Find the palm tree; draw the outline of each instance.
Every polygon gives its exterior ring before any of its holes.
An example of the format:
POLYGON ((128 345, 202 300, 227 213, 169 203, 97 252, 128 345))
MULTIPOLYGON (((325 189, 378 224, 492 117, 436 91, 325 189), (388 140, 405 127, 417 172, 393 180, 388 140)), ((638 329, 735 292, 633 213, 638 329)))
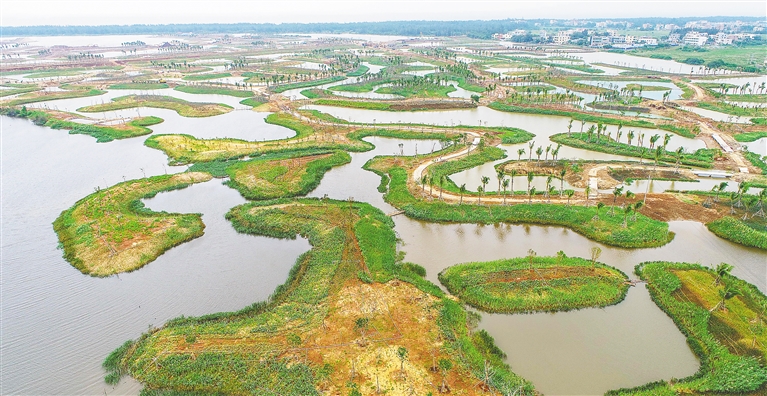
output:
POLYGON ((714 271, 717 275, 714 281, 713 285, 718 286, 723 278, 727 275, 729 275, 734 268, 735 267, 731 265, 726 263, 719 263, 714 269, 714 271))
POLYGON ((592 139, 592 137, 596 129, 596 128, 593 124, 587 131, 588 142, 591 143, 592 139))
POLYGON ((510 172, 510 182, 511 186, 510 191, 512 196, 515 195, 514 189, 513 184, 514 186, 514 179, 517 175, 517 171, 516 169, 512 169, 510 172))
POLYGON ((719 185, 717 190, 716 193, 714 201, 717 202, 719 201, 719 193, 725 191, 728 185, 728 182, 721 182, 719 185))
POLYGON ((501 184, 504 178, 505 174, 505 173, 502 169, 498 169, 496 170, 496 174, 498 181, 498 187, 497 192, 500 192, 501 190, 501 184))
POLYGON ((483 192, 487 191, 486 190, 486 185, 489 183, 490 179, 490 178, 486 176, 482 176, 481 178, 481 182, 483 187, 483 192))
POLYGON ((479 194, 478 200, 478 204, 481 205, 481 199, 483 192, 484 194, 484 190, 483 186, 479 185, 477 189, 479 194))
POLYGON ((431 196, 432 195, 434 180, 434 176, 430 174, 429 175, 429 181, 430 191, 429 195, 431 196))
POLYGON ((551 196, 556 192, 556 188, 554 186, 550 186, 547 194, 548 202, 549 204, 551 201, 551 196))
POLYGON ((532 172, 528 172, 527 175, 528 187, 527 185, 528 194, 531 187, 531 183, 534 177, 533 173, 532 172))
POLYGON ((529 202, 527 203, 531 204, 532 202, 532 197, 535 193, 536 191, 535 187, 531 187, 529 191, 529 202))
POLYGON ((590 196, 591 188, 588 184, 585 188, 586 203, 586 207, 588 207, 590 206, 590 202, 589 200, 590 196))
POLYGON ((644 205, 642 201, 639 201, 635 202, 633 206, 634 206, 633 221, 636 221, 637 219, 637 213, 638 213, 640 208, 644 205))
POLYGON ((763 204, 765 199, 767 199, 767 189, 763 188, 758 195, 757 198, 758 199, 757 206, 760 209, 753 215, 755 216, 759 216, 763 218, 765 217, 764 205, 763 204))
POLYGON ((441 175, 439 178, 439 183, 440 189, 439 196, 439 200, 442 201, 443 186, 445 181, 447 177, 445 175, 441 175))
POLYGON ((677 174, 679 173, 679 167, 682 155, 683 155, 684 151, 684 147, 680 146, 675 152, 675 159, 676 157, 675 168, 674 173, 677 174))
POLYGON ((596 267, 596 263, 599 258, 601 255, 602 251, 600 247, 596 246, 593 246, 591 250, 591 258, 593 269, 597 268, 596 267))
POLYGON ((507 189, 509 186, 509 179, 507 178, 505 178, 502 183, 503 193, 503 205, 506 205, 506 198, 507 194, 506 193, 507 189))
POLYGON ((633 208, 631 205, 629 205, 624 208, 624 213, 623 228, 627 228, 627 224, 628 216, 631 212, 633 208))
POLYGON ((599 214, 600 210, 606 205, 602 202, 598 202, 596 207, 596 211, 595 216, 591 219, 594 221, 598 220, 600 219, 599 214))
POLYGON ((731 209, 730 214, 735 214, 734 204, 738 197, 738 192, 731 192, 730 195, 730 201, 731 209))
POLYGON ((586 122, 585 120, 581 120, 580 123, 581 121, 581 126, 580 131, 582 134, 584 126, 586 122))
POLYGON ((546 147, 545 154, 545 162, 548 162, 548 156, 551 150, 551 145, 549 145, 546 147))
POLYGON ((567 190, 566 189, 564 193, 567 197, 567 205, 569 208, 570 204, 570 201, 571 197, 575 194, 574 190, 570 189, 567 190))
POLYGON ((635 136, 635 132, 633 130, 629 130, 628 134, 627 135, 627 140, 628 144, 631 148, 632 145, 632 142, 635 136))
POLYGON ((571 131, 572 125, 574 120, 572 118, 569 122, 568 127, 568 137, 572 136, 571 135, 571 131))
POLYGON ((612 207, 611 208, 611 214, 614 214, 614 209, 616 205, 617 198, 621 196, 623 191, 624 187, 618 187, 620 188, 615 188, 613 191, 614 198, 612 207))
POLYGON ((464 182, 459 188, 460 197, 459 204, 460 206, 462 203, 462 199, 466 191, 466 185, 464 182))
POLYGON ((428 181, 428 178, 426 174, 423 174, 421 178, 421 182, 423 191, 425 191, 425 188, 428 181))
POLYGON ((726 311, 726 301, 737 296, 741 295, 740 290, 735 288, 731 286, 727 286, 723 289, 720 289, 718 292, 721 300, 709 311, 712 312, 717 309, 722 309, 720 310, 726 311))
POLYGON ((525 154, 525 149, 523 148, 521 148, 517 150, 518 156, 518 161, 521 161, 521 156, 525 154))
POLYGON ((652 150, 657 141, 660 139, 660 135, 656 134, 650 138, 650 150, 652 150))
POLYGON ((664 137, 664 141, 663 146, 664 150, 665 150, 672 137, 672 135, 670 134, 665 134, 664 137))
POLYGON ((566 164, 560 172, 560 192, 559 194, 561 199, 563 193, 563 189, 564 179, 567 172, 567 167, 566 164))
POLYGON ((528 143, 529 150, 529 154, 528 163, 529 161, 530 163, 533 152, 533 149, 535 141, 532 141, 528 143))
POLYGON ((538 164, 540 161, 540 157, 543 153, 543 148, 540 146, 539 145, 537 149, 536 150, 537 160, 538 164))

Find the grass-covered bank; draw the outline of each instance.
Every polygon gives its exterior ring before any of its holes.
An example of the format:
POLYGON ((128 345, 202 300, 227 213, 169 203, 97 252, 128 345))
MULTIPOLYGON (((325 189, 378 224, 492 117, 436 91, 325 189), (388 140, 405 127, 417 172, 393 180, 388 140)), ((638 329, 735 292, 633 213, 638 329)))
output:
POLYGON ((34 103, 56 100, 68 99, 102 95, 107 92, 97 89, 87 88, 85 89, 76 89, 61 91, 36 91, 24 94, 1 104, 4 106, 19 106, 27 104, 34 103))
POLYGON ((103 190, 98 191, 78 201, 69 209, 63 211, 53 224, 66 260, 83 273, 95 276, 105 276, 135 270, 147 264, 172 247, 202 235, 204 227, 199 214, 179 214, 159 213, 146 209, 140 199, 153 197, 160 192, 184 188, 194 183, 210 180, 211 176, 205 173, 183 173, 172 175, 164 175, 124 182, 103 190))
POLYGON ((215 86, 199 85, 179 85, 174 88, 174 90, 191 94, 199 94, 222 95, 244 98, 249 98, 253 96, 253 92, 250 90, 243 90, 233 89, 215 86))
POLYGON ((321 79, 306 81, 281 85, 272 87, 271 90, 276 93, 281 93, 289 90, 301 88, 305 88, 317 86, 331 83, 345 80, 345 77, 341 76, 335 76, 321 79))
POLYGON ((700 370, 691 377, 668 382, 660 381, 637 388, 612 391, 607 394, 612 396, 633 395, 672 395, 681 394, 700 395, 723 394, 764 394, 767 377, 765 362, 767 355, 767 334, 765 320, 767 313, 767 298, 754 286, 729 274, 726 263, 714 270, 696 264, 659 262, 651 262, 638 265, 635 272, 646 282, 652 298, 661 309, 667 313, 686 337, 688 343, 701 362, 700 370))
POLYGON ((196 318, 177 318, 118 348, 104 362, 108 383, 116 383, 123 374, 131 375, 151 390, 165 393, 318 395, 323 394, 349 394, 350 390, 368 394, 380 390, 389 394, 406 394, 410 388, 417 394, 435 394, 448 389, 455 393, 473 392, 479 382, 494 389, 522 389, 526 395, 535 394, 532 385, 512 372, 502 360, 503 356, 487 333, 472 331, 473 316, 412 270, 413 265, 399 264, 395 248, 396 240, 391 219, 370 205, 354 202, 310 199, 290 200, 285 199, 240 205, 226 215, 238 232, 277 238, 307 237, 312 249, 299 257, 285 284, 278 287, 270 298, 236 312, 218 313, 196 318), (482 375, 486 366, 495 374, 486 380, 482 375))
POLYGON ((79 123, 58 118, 53 115, 43 111, 36 110, 30 111, 23 107, 19 110, 11 108, 5 108, 0 110, 0 114, 7 115, 13 117, 26 118, 31 120, 37 125, 49 127, 53 129, 68 129, 70 134, 84 134, 96 138, 98 143, 108 142, 119 139, 123 139, 146 135, 152 133, 152 130, 146 127, 164 122, 161 118, 152 116, 138 118, 121 125, 103 126, 79 123))
POLYGON ((139 90, 150 90, 165 89, 170 87, 167 83, 151 82, 132 82, 130 83, 121 83, 115 84, 108 86, 108 89, 116 89, 139 90))
POLYGON ((489 206, 469 204, 456 205, 438 201, 431 202, 420 200, 414 197, 408 188, 408 172, 400 166, 391 166, 384 157, 377 157, 367 163, 364 168, 390 179, 388 192, 384 196, 386 201, 401 210, 409 217, 420 220, 438 222, 473 223, 491 224, 500 222, 563 226, 581 234, 590 239, 607 245, 632 248, 663 246, 673 238, 674 234, 668 231, 668 224, 637 213, 636 220, 626 214, 617 214, 611 215, 604 212, 597 217, 597 207, 572 206, 539 203, 489 206))
MULTIPOLYGON (((655 160, 656 148, 650 149, 619 142, 612 138, 605 136, 597 137, 587 133, 574 133, 569 136, 565 133, 552 135, 550 138, 551 141, 567 146, 611 154, 648 159, 650 162, 655 160)), ((700 149, 693 153, 681 153, 678 158, 676 153, 665 150, 660 146, 658 161, 674 164, 678 160, 680 164, 708 168, 712 168, 717 150, 711 149, 700 149)))
POLYGON ((709 230, 720 237, 742 245, 767 250, 767 228, 763 225, 759 226, 730 216, 726 216, 706 224, 709 230))
POLYGON ((561 255, 556 257, 538 257, 531 253, 530 257, 523 257, 486 262, 465 263, 449 267, 439 274, 439 280, 451 293, 473 307, 487 312, 502 313, 550 312, 563 311, 592 307, 603 307, 619 303, 624 299, 628 289, 627 276, 620 271, 599 262, 561 255))
POLYGON ((452 109, 471 108, 478 107, 473 103, 468 101, 448 100, 440 101, 436 100, 405 102, 393 102, 352 100, 340 99, 316 99, 313 103, 317 105, 322 105, 363 109, 385 111, 418 111, 437 110, 452 109))
POLYGON ((228 167, 226 171, 230 178, 226 183, 240 192, 245 199, 256 200, 291 197, 307 194, 318 186, 325 173, 334 167, 349 163, 352 159, 348 153, 341 151, 332 152, 315 150, 306 152, 286 153, 270 155, 247 161, 239 161, 228 167))
POLYGON ((127 109, 131 108, 144 107, 167 109, 175 111, 180 115, 186 117, 206 117, 218 115, 226 113, 233 109, 229 106, 224 104, 212 103, 204 103, 190 102, 180 99, 168 96, 156 95, 130 95, 112 99, 112 102, 88 106, 78 109, 78 111, 85 112, 102 112, 127 109))

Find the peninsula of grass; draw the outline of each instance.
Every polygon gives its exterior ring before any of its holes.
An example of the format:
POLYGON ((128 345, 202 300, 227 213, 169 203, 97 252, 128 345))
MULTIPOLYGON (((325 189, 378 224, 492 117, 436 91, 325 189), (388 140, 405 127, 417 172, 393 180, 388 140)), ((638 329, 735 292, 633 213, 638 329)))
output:
POLYGON ((388 192, 384 195, 385 201, 401 210, 409 217, 420 220, 435 222, 493 224, 498 223, 553 225, 566 227, 590 239, 607 245, 630 248, 654 247, 663 246, 673 239, 675 233, 669 232, 667 223, 651 219, 639 213, 635 219, 620 214, 610 215, 605 212, 597 216, 597 207, 574 206, 541 203, 504 205, 449 204, 441 201, 425 201, 417 199, 408 188, 408 173, 406 169, 393 164, 387 157, 377 157, 365 164, 364 168, 390 179, 388 192))
POLYGON ((229 179, 225 184, 239 191, 242 196, 250 200, 259 200, 277 198, 284 198, 305 195, 317 187, 325 173, 334 167, 349 163, 351 159, 349 154, 343 151, 327 152, 312 150, 308 152, 283 153, 268 155, 247 161, 238 161, 226 169, 229 179))
POLYGON ((358 68, 353 71, 346 74, 347 77, 357 77, 361 76, 369 71, 370 69, 369 67, 364 65, 360 65, 358 68))
POLYGON ((2 97, 15 95, 33 92, 39 90, 40 88, 33 84, 2 84, 0 86, 5 87, 10 89, 0 89, 0 98, 2 97))
POLYGON ((329 91, 317 89, 307 89, 300 91, 301 92, 299 93, 308 99, 316 99, 326 95, 329 91))
POLYGON ((454 73, 438 72, 429 74, 430 77, 435 78, 439 78, 445 81, 455 81, 458 83, 458 87, 471 92, 480 93, 485 93, 486 91, 485 87, 475 84, 469 83, 466 78, 454 73))
POLYGON ((115 84, 108 86, 108 89, 115 89, 138 90, 151 90, 166 89, 170 86, 166 83, 139 82, 133 83, 123 83, 115 84))
POLYGON ((123 139, 150 134, 153 132, 148 126, 154 125, 163 122, 162 118, 151 116, 134 119, 124 124, 105 126, 87 124, 79 123, 59 118, 53 115, 40 110, 28 110, 24 107, 20 110, 9 108, 3 109, 0 114, 7 115, 13 117, 26 118, 32 120, 35 124, 49 127, 53 129, 68 129, 70 134, 84 134, 96 138, 98 143, 109 142, 118 139, 123 139))
POLYGON ((606 393, 611 396, 646 395, 659 395, 764 394, 767 375, 765 364, 767 357, 767 335, 765 319, 767 312, 767 299, 756 287, 725 272, 720 275, 713 270, 696 264, 661 262, 648 262, 636 266, 636 273, 647 282, 647 287, 654 302, 667 313, 686 337, 688 343, 701 362, 700 371, 690 377, 670 382, 660 381, 637 388, 616 390, 606 393))
POLYGON ((174 88, 174 90, 191 94, 199 94, 222 95, 244 98, 248 98, 253 96, 253 92, 249 90, 240 90, 214 86, 194 85, 179 85, 174 88))
POLYGON ((665 86, 649 85, 645 85, 638 83, 630 83, 625 86, 626 90, 637 91, 668 91, 672 88, 665 86))
POLYGON ((229 77, 233 76, 230 74, 232 73, 225 72, 221 73, 214 73, 194 74, 186 75, 181 79, 188 81, 200 81, 216 79, 229 77))
POLYGON ((7 102, 2 103, 3 106, 18 106, 33 103, 56 100, 68 99, 95 96, 104 94, 106 91, 95 89, 72 89, 74 90, 58 91, 37 91, 28 93, 15 98, 7 102))
POLYGON ((263 105, 263 104, 267 102, 262 101, 257 98, 253 97, 255 98, 249 98, 241 100, 239 103, 243 105, 249 106, 253 108, 263 105))
POLYGON ((450 109, 475 108, 478 106, 470 101, 461 101, 451 100, 441 101, 437 100, 425 101, 403 102, 358 100, 328 99, 321 98, 312 102, 317 105, 322 105, 363 109, 369 110, 392 111, 420 111, 450 109))
POLYGON ((153 261, 168 249, 202 235, 204 227, 199 214, 179 214, 157 213, 145 208, 140 199, 153 197, 160 192, 184 188, 194 183, 210 180, 211 176, 205 173, 182 173, 173 175, 163 175, 120 183, 112 187, 98 191, 78 201, 69 209, 63 211, 53 224, 66 259, 70 264, 85 274, 96 276, 106 276, 135 270, 153 261))
POLYGON ((594 123, 599 123, 615 125, 621 124, 625 127, 633 127, 656 128, 655 124, 649 121, 632 119, 633 120, 626 120, 584 113, 576 111, 571 111, 543 108, 518 106, 505 104, 498 102, 493 102, 487 107, 500 111, 521 113, 549 115, 568 117, 576 121, 582 121, 594 123))
POLYGON ((373 79, 356 83, 346 84, 333 86, 328 88, 329 90, 334 91, 348 92, 361 93, 369 92, 373 91, 376 87, 381 85, 390 83, 394 80, 391 78, 386 78, 380 79, 373 79))
POLYGON ((597 95, 612 92, 608 89, 589 84, 580 83, 576 81, 572 78, 562 77, 549 77, 544 80, 549 84, 573 91, 584 93, 597 95))
POLYGON ((546 65, 552 67, 565 69, 574 70, 591 74, 601 74, 605 72, 604 70, 591 67, 587 65, 583 64, 578 64, 580 65, 574 64, 559 63, 545 62, 541 62, 541 64, 546 65))
POLYGON ((378 88, 375 92, 382 94, 392 94, 401 96, 407 98, 415 97, 424 98, 447 98, 449 93, 456 91, 455 87, 451 85, 425 84, 419 84, 421 85, 411 86, 406 85, 402 86, 390 86, 378 88))
POLYGON ((485 378, 481 376, 486 364, 494 372, 485 385, 497 391, 507 386, 533 395, 533 385, 514 374, 503 361, 503 355, 486 332, 470 330, 470 314, 459 304, 446 297, 440 289, 411 270, 413 266, 397 263, 393 222, 379 210, 365 203, 314 199, 280 200, 249 203, 233 208, 226 216, 238 232, 281 239, 304 237, 313 248, 299 257, 287 280, 267 299, 235 312, 217 313, 195 318, 180 317, 148 332, 135 341, 127 341, 104 360, 107 383, 114 384, 126 373, 142 383, 145 388, 159 393, 316 395, 330 393, 347 395, 349 388, 375 392, 371 378, 376 378, 381 389, 393 394, 404 394, 411 390, 417 394, 438 393, 449 388, 455 393, 472 392, 485 378), (408 358, 400 361, 397 350, 408 358))
POLYGON ((322 78, 324 79, 313 80, 275 86, 271 88, 273 92, 277 93, 281 93, 290 90, 295 89, 312 87, 331 83, 345 80, 345 77, 341 76, 332 76, 334 77, 322 78))
POLYGON ((739 142, 753 142, 759 139, 763 138, 767 138, 767 131, 755 131, 753 132, 748 132, 740 133, 733 135, 734 139, 739 142))
POLYGON ((700 108, 715 111, 726 114, 741 117, 767 117, 767 108, 761 107, 744 107, 724 102, 696 102, 696 106, 700 108))
POLYGON ((471 306, 486 312, 497 313, 521 313, 566 311, 594 307, 603 307, 616 304, 623 300, 628 290, 628 277, 620 271, 604 264, 575 257, 568 257, 563 254, 561 257, 523 257, 486 262, 465 263, 449 267, 439 274, 439 279, 449 292, 471 306))
POLYGON ((459 190, 455 183, 448 176, 469 169, 474 168, 485 163, 502 159, 507 157, 506 151, 496 147, 486 147, 481 150, 477 149, 469 154, 458 159, 449 161, 436 163, 428 168, 428 177, 433 178, 435 184, 444 177, 448 181, 441 186, 445 191, 458 192, 459 190))
POLYGON ((746 246, 767 250, 767 229, 764 225, 752 224, 746 221, 729 216, 725 216, 712 222, 705 224, 711 232, 724 239, 746 246))
MULTIPOLYGON (((574 133, 569 136, 565 133, 552 135, 549 140, 567 146, 611 154, 641 158, 649 159, 650 161, 654 160, 655 149, 651 150, 647 149, 643 151, 641 148, 616 141, 614 139, 603 136, 599 138, 599 142, 593 137, 586 133, 574 133)), ((716 150, 712 149, 700 149, 693 153, 686 153, 681 155, 679 162, 685 165, 707 168, 712 168, 716 150)), ((658 161, 669 163, 677 163, 676 154, 673 152, 662 150, 662 154, 658 161)))
POLYGON ((361 152, 374 149, 373 145, 360 139, 367 136, 381 136, 408 139, 421 139, 446 138, 447 134, 443 132, 422 132, 404 129, 362 128, 354 125, 346 126, 314 126, 285 113, 275 113, 265 117, 267 123, 283 126, 296 131, 296 136, 286 139, 270 141, 249 141, 229 138, 219 139, 198 139, 189 135, 154 135, 146 140, 145 145, 163 151, 170 159, 172 164, 185 164, 201 162, 220 161, 248 156, 255 156, 270 153, 307 149, 341 150, 355 152, 361 152))
POLYGON ((749 151, 742 151, 744 157, 754 166, 761 169, 763 175, 767 175, 767 158, 760 155, 760 154, 749 151))
POLYGON ((232 107, 224 104, 190 102, 180 99, 168 96, 156 95, 129 95, 112 99, 112 102, 82 107, 77 111, 86 112, 102 112, 127 109, 131 108, 146 107, 166 109, 175 111, 180 115, 186 117, 207 117, 214 116, 226 113, 232 110, 232 107))

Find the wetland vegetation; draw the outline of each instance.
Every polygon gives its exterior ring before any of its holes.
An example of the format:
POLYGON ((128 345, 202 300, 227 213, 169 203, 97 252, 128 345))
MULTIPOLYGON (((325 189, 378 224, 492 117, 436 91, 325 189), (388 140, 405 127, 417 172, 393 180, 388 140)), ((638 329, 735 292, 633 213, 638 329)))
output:
POLYGON ((230 106, 223 104, 190 102, 180 99, 168 96, 154 95, 129 95, 115 98, 109 103, 98 104, 82 107, 77 111, 96 113, 142 107, 148 107, 166 109, 175 111, 180 115, 186 117, 208 117, 223 114, 233 110, 230 106))

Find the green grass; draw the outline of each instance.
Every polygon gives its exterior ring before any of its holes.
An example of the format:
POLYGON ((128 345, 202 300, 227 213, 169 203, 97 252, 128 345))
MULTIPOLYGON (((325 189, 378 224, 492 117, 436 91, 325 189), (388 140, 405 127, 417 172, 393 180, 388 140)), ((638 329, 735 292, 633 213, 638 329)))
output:
POLYGON ((312 87, 331 83, 341 81, 346 79, 342 76, 334 76, 331 77, 315 80, 300 82, 289 84, 285 84, 274 87, 272 87, 272 91, 276 93, 280 93, 285 91, 294 89, 312 87))
POLYGON ((203 235, 204 225, 199 214, 181 214, 157 213, 145 208, 140 199, 153 197, 160 192, 184 188, 193 183, 210 180, 210 175, 202 173, 184 173, 173 175, 164 175, 124 182, 103 190, 98 191, 78 201, 70 208, 62 212, 53 224, 67 261, 83 273, 95 276, 107 276, 118 273, 135 270, 147 264, 172 247, 203 235))
POLYGON ((748 132, 740 133, 733 135, 734 139, 739 142, 753 142, 759 139, 767 137, 767 131, 756 131, 752 132, 748 132))
POLYGON ((391 86, 379 88, 374 92, 384 94, 393 94, 408 98, 414 97, 427 98, 444 98, 448 97, 448 93, 456 91, 456 88, 451 85, 444 86, 435 84, 420 84, 416 86, 391 86))
POLYGON ((460 101, 448 101, 428 103, 417 103, 419 102, 408 103, 386 102, 376 101, 325 99, 316 99, 313 104, 341 107, 356 108, 369 110, 390 111, 420 111, 440 109, 472 108, 476 107, 476 105, 468 102, 460 101))
POLYGON ((180 85, 176 87, 175 86, 174 90, 187 93, 194 94, 200 94, 223 95, 245 98, 253 97, 253 92, 249 90, 240 90, 224 88, 222 87, 204 86, 180 85))
POLYGON ((74 90, 51 92, 45 92, 41 91, 29 93, 13 99, 7 102, 3 103, 3 106, 18 106, 33 103, 56 100, 95 96, 104 94, 106 91, 95 89, 79 89, 74 90))
POLYGON ((229 77, 233 76, 230 74, 232 73, 225 72, 221 73, 216 73, 196 74, 186 75, 181 79, 188 81, 199 81, 216 79, 229 77))
POLYGON ((764 317, 767 312, 767 298, 754 286, 731 275, 724 275, 720 285, 716 284, 717 274, 710 269, 696 264, 661 262, 648 262, 636 266, 636 273, 647 282, 647 287, 654 302, 667 313, 686 337, 688 344, 701 361, 701 367, 697 373, 689 377, 671 382, 658 382, 633 389, 624 389, 608 392, 609 396, 687 394, 698 395, 721 394, 763 394, 767 380, 767 371, 764 367, 765 359, 765 348, 752 348, 752 337, 758 338, 761 345, 767 344, 767 331, 757 335, 751 320, 758 316, 764 317), (738 290, 740 295, 726 301, 726 309, 716 309, 721 300, 719 292, 726 287, 738 290))
POLYGON ((615 125, 621 124, 625 127, 638 127, 653 128, 657 126, 650 121, 640 120, 625 120, 583 113, 575 111, 569 111, 532 107, 528 107, 509 105, 498 102, 493 102, 487 107, 500 111, 533 114, 552 115, 556 116, 569 117, 577 121, 582 121, 594 123, 599 123, 615 125))
MULTIPOLYGON (((409 266, 397 263, 393 222, 379 210, 365 203, 311 199, 282 200, 243 204, 230 210, 226 217, 238 232, 281 239, 301 237, 308 239, 312 249, 300 256, 285 282, 266 300, 237 311, 212 314, 197 318, 180 317, 144 334, 134 343, 126 343, 110 355, 104 364, 108 371, 107 377, 113 384, 124 374, 129 374, 144 384, 145 388, 168 392, 244 394, 316 395, 318 385, 332 385, 340 389, 361 379, 351 380, 347 374, 349 359, 375 352, 380 344, 359 345, 359 333, 354 331, 357 304, 348 301, 351 317, 340 315, 332 306, 343 295, 350 298, 367 283, 382 283, 397 279, 399 292, 416 291, 429 305, 427 309, 434 316, 419 322, 392 326, 390 314, 372 310, 365 318, 376 328, 374 337, 396 335, 395 343, 411 351, 409 362, 418 366, 430 364, 430 355, 414 353, 425 337, 439 337, 441 342, 433 352, 441 359, 448 359, 462 376, 468 376, 464 386, 468 389, 476 382, 486 361, 495 373, 490 386, 509 385, 533 393, 532 385, 509 370, 491 336, 481 332, 472 333, 469 329, 470 314, 458 304, 446 297, 440 289, 410 270, 409 266), (328 333, 340 337, 341 344, 315 348, 311 360, 295 352, 303 350, 304 340, 312 339, 311 345, 325 345, 333 340, 323 340, 328 333), (333 353, 335 357, 317 361, 327 353, 333 353)), ((411 309, 412 304, 394 294, 399 309, 411 309)), ((439 381, 439 374, 425 372, 430 383, 439 381)), ((362 382, 354 386, 369 386, 362 382)))
POLYGON ((668 231, 668 223, 651 219, 639 214, 636 221, 628 221, 628 227, 623 227, 623 216, 602 214, 598 220, 593 220, 596 214, 596 208, 590 207, 538 203, 503 206, 497 205, 488 206, 467 204, 457 205, 437 201, 433 202, 420 201, 412 195, 407 186, 407 171, 399 166, 387 167, 383 164, 382 157, 377 157, 366 164, 364 168, 390 178, 389 192, 383 196, 387 202, 401 210, 409 217, 420 220, 436 222, 469 223, 491 224, 501 222, 564 226, 571 229, 590 239, 607 245, 633 248, 644 247, 655 247, 665 245, 673 238, 674 234, 668 231))
POLYGON ((306 89, 301 91, 300 90, 300 94, 309 99, 315 99, 321 97, 321 93, 322 91, 318 89, 306 89))
MULTIPOLYGON (((724 62, 736 65, 741 68, 754 67, 763 69, 763 65, 767 57, 764 46, 745 46, 741 47, 731 46, 725 46, 720 48, 707 48, 705 52, 694 52, 684 51, 684 47, 674 47, 651 49, 642 49, 629 51, 628 53, 633 55, 649 57, 652 55, 658 55, 669 56, 674 60, 680 62, 691 57, 699 58, 703 59, 706 63, 718 60, 723 60, 724 62)), ((689 71, 688 67, 683 67, 682 71, 689 71)), ((697 69, 698 66, 689 66, 690 68, 694 67, 697 69)))
POLYGON ((366 73, 370 70, 370 68, 364 65, 360 65, 358 68, 351 72, 346 74, 347 77, 358 77, 366 73))
POLYGON ((748 151, 743 152, 744 157, 752 163, 752 165, 762 170, 762 175, 767 175, 767 158, 764 157, 756 153, 748 151))
POLYGON ((587 73, 598 74, 604 73, 604 70, 591 67, 587 65, 579 65, 559 63, 545 62, 540 63, 546 65, 554 67, 573 70, 585 72, 587 73))
MULTIPOLYGON (((633 145, 629 146, 627 143, 617 142, 613 139, 608 140, 607 136, 602 136, 597 144, 595 135, 589 143, 589 138, 587 133, 573 132, 569 138, 566 133, 552 135, 550 138, 551 141, 567 146, 611 154, 648 159, 653 162, 655 149, 651 150, 647 149, 644 155, 640 148, 633 145)), ((688 153, 681 155, 680 164, 708 168, 712 168, 716 150, 712 149, 700 149, 693 153, 688 153)), ((662 150, 662 154, 660 158, 660 162, 672 163, 676 163, 675 153, 670 151, 662 150)))
POLYGON ((134 119, 125 124, 116 126, 102 126, 79 123, 56 118, 48 113, 41 111, 29 111, 25 109, 19 110, 8 108, 0 112, 2 114, 14 117, 26 118, 32 120, 35 124, 49 127, 53 129, 68 129, 70 134, 84 134, 96 138, 98 143, 109 142, 118 139, 123 139, 150 134, 154 131, 146 127, 164 122, 162 118, 151 116, 134 119))
POLYGON ((232 110, 232 107, 224 104, 190 102, 180 99, 168 96, 156 95, 129 95, 112 99, 112 102, 82 107, 77 111, 86 112, 102 112, 118 110, 141 107, 147 107, 167 109, 176 111, 180 115, 186 117, 206 117, 218 115, 226 113, 232 110))
POLYGON ((691 88, 686 84, 682 82, 674 82, 675 85, 683 91, 682 95, 681 96, 682 99, 691 99, 695 96, 695 92, 693 88, 691 88))
POLYGON ((27 93, 36 91, 40 89, 36 85, 18 84, 4 84, 1 86, 7 87, 12 89, 0 89, 0 98, 8 96, 27 93))
POLYGON ((346 84, 334 86, 327 88, 332 91, 353 92, 358 93, 370 92, 374 90, 377 86, 389 83, 395 80, 391 78, 384 78, 382 79, 373 79, 356 83, 346 84))
POLYGON ((485 163, 502 159, 507 157, 506 152, 500 148, 494 147, 487 147, 482 150, 475 149, 467 156, 463 156, 458 159, 445 162, 441 162, 433 165, 428 168, 428 176, 434 178, 434 184, 438 185, 440 178, 444 177, 448 178, 446 183, 441 187, 447 191, 458 192, 458 188, 449 176, 467 169, 474 168, 485 163))
POLYGON ((163 83, 137 82, 139 83, 122 83, 110 85, 107 89, 120 89, 143 90, 151 90, 164 89, 169 88, 169 84, 163 83))
POLYGON ((763 126, 767 125, 767 118, 761 117, 763 118, 751 118, 750 120, 753 124, 757 125, 761 125, 763 126))
POLYGON ((256 98, 248 98, 240 101, 239 103, 244 105, 253 107, 254 108, 262 105, 267 102, 264 102, 256 98))
POLYGON ((739 244, 764 250, 767 250, 767 230, 760 231, 750 226, 743 221, 729 216, 726 216, 706 224, 709 230, 720 237, 739 244))
POLYGON ((628 277, 620 271, 606 265, 575 257, 566 257, 523 257, 486 262, 465 263, 449 267, 439 274, 439 279, 452 294, 471 306, 486 312, 497 313, 518 313, 566 311, 594 307, 603 307, 616 304, 623 300, 628 290, 628 277))
POLYGON ((722 102, 718 102, 714 103, 710 102, 697 102, 696 105, 700 108, 719 112, 735 116, 746 117, 763 117, 767 116, 767 109, 763 108, 745 108, 722 102))
POLYGON ((349 163, 351 159, 349 154, 342 151, 331 152, 325 151, 311 150, 307 152, 283 153, 245 161, 239 161, 228 167, 226 171, 230 179, 225 184, 239 191, 242 196, 250 200, 259 200, 275 198, 283 198, 306 195, 318 186, 324 174, 332 168, 349 163))

